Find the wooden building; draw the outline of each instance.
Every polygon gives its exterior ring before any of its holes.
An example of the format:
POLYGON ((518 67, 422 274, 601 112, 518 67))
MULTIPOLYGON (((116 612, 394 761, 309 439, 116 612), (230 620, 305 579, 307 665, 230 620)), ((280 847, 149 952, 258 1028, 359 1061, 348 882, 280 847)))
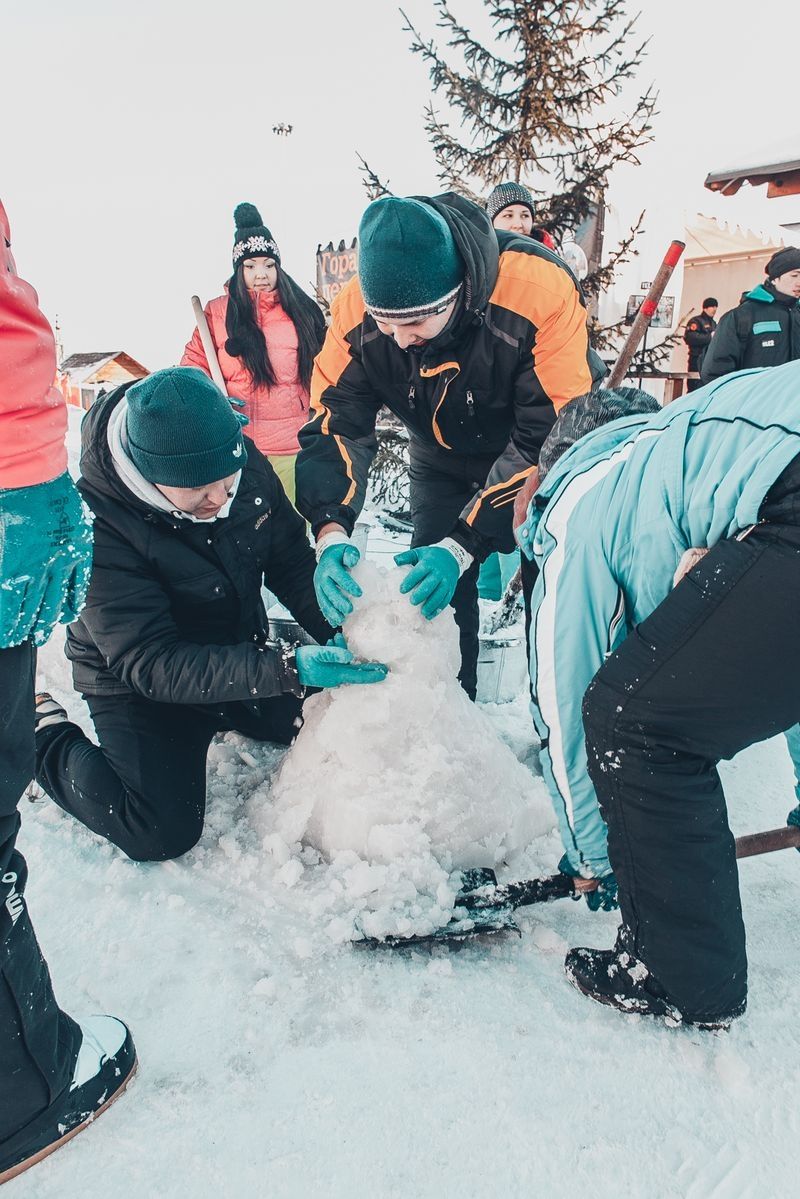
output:
POLYGON ((87 410, 98 396, 123 383, 144 378, 151 372, 128 354, 121 352, 97 352, 72 354, 61 363, 56 376, 56 385, 64 396, 68 404, 87 410))

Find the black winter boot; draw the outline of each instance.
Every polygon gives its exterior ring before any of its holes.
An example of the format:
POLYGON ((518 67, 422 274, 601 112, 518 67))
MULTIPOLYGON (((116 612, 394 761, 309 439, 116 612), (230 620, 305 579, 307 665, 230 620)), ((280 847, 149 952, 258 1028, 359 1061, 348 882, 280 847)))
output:
POLYGON ((0 1146, 0 1185, 36 1164, 85 1128, 111 1105, 126 1088, 136 1069, 136 1054, 130 1032, 122 1021, 110 1016, 92 1016, 81 1023, 83 1037, 74 1070, 71 1085, 53 1104, 0 1146))
POLYGON ((644 964, 624 948, 624 930, 620 931, 616 946, 609 950, 596 950, 588 948, 577 948, 569 951, 565 959, 565 971, 571 984, 584 995, 600 1003, 614 1007, 626 1014, 650 1015, 664 1018, 667 1024, 673 1027, 684 1024, 707 1030, 726 1030, 734 1019, 745 1013, 746 1001, 734 1011, 716 1016, 693 1017, 682 1012, 670 1000, 663 989, 644 964))

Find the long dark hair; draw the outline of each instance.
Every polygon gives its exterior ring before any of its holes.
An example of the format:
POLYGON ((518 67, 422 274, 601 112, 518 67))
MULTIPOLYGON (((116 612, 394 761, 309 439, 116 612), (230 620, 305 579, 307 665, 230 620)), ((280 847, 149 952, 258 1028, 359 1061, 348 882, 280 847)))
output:
MULTIPOLYGON (((272 386, 275 382, 275 374, 270 360, 264 335, 256 320, 253 301, 244 282, 241 260, 228 283, 228 302, 226 316, 226 329, 228 336, 225 346, 226 353, 243 361, 256 386, 272 386)), ((277 292, 282 307, 295 326, 298 339, 298 376, 304 388, 309 388, 314 358, 321 348, 325 333, 325 320, 319 307, 277 263, 277 292)))

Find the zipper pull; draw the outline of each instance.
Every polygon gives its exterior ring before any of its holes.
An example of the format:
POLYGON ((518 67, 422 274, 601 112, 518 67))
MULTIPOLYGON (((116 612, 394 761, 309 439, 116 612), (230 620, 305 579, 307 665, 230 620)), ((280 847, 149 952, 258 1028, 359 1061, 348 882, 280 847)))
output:
POLYGON ((472 391, 468 390, 466 393, 466 398, 468 415, 470 418, 474 418, 474 399, 472 391))
POLYGON ((415 409, 415 387, 412 385, 409 390, 408 397, 408 402, 411 409, 415 409))

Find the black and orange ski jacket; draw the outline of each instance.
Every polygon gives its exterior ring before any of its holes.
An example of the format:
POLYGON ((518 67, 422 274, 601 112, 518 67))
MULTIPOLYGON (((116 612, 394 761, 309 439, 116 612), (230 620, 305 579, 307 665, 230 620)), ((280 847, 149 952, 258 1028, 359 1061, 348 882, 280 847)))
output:
POLYGON ((540 448, 562 405, 589 392, 606 370, 589 346, 585 304, 576 279, 557 256, 535 240, 494 230, 485 212, 462 197, 449 193, 436 197, 416 197, 437 210, 448 223, 466 267, 465 284, 458 308, 443 332, 418 352, 406 352, 380 330, 367 312, 357 279, 353 279, 332 303, 332 322, 313 371, 310 418, 299 434, 301 450, 296 467, 297 504, 315 531, 332 520, 351 532, 364 501, 369 467, 376 449, 374 424, 383 404, 405 423, 414 439, 459 456, 496 457, 485 483, 468 502, 450 535, 480 559, 507 540, 514 498, 537 462, 540 448))

